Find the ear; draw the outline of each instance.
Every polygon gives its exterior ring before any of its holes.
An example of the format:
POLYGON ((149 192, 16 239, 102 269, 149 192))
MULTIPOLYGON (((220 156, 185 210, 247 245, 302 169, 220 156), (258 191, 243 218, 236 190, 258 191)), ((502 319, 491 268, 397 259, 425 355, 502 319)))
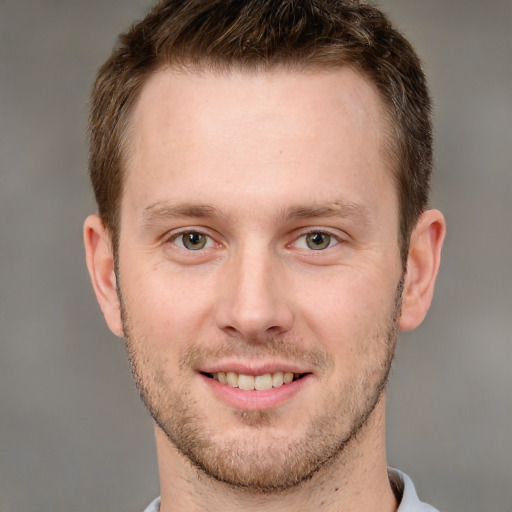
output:
POLYGON ((436 210, 427 210, 421 215, 411 236, 407 265, 407 270, 402 299, 402 311, 399 323, 400 330, 411 330, 417 327, 424 319, 431 304, 435 281, 440 265, 442 246, 446 230, 446 224, 442 213, 436 210))
POLYGON ((114 270, 114 260, 109 233, 98 215, 91 215, 85 220, 84 227, 84 241, 86 256, 86 261, 95 294, 108 326, 115 335, 122 337, 123 333, 119 299, 117 293, 116 278, 114 270))

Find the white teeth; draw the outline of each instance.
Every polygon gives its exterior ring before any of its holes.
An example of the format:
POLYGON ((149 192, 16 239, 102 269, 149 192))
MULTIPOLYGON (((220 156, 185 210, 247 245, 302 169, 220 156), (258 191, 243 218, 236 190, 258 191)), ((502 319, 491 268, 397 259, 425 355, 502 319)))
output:
POLYGON ((282 386, 284 382, 283 373, 284 372, 277 372, 273 374, 272 379, 272 383, 273 387, 278 387, 282 386))
POLYGON ((255 380, 253 376, 249 375, 239 374, 238 381, 238 386, 240 389, 247 390, 253 390, 255 386, 255 380))
POLYGON ((290 372, 286 372, 288 373, 285 373, 283 379, 285 384, 292 382, 294 375, 294 374, 290 372))
POLYGON ((227 384, 232 387, 238 387, 238 383, 239 377, 237 373, 231 372, 227 372, 226 374, 227 380, 227 384))
POLYGON ((254 386, 256 390, 260 390, 261 391, 271 389, 273 386, 272 375, 270 374, 264 374, 266 375, 262 375, 255 377, 254 382, 254 386))
POLYGON ((281 385, 291 383, 294 379, 294 377, 298 377, 301 375, 290 372, 278 372, 255 376, 252 375, 240 374, 233 372, 217 372, 210 375, 211 377, 222 384, 226 384, 232 387, 247 390, 255 390, 262 391, 283 386, 281 385))

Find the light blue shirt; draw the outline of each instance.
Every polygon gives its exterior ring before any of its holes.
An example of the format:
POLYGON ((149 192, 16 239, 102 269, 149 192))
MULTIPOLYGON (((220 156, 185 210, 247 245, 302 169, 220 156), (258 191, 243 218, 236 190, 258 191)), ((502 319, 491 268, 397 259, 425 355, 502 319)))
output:
MULTIPOLYGON (((395 469, 389 469, 389 473, 390 481, 397 494, 402 496, 400 502, 399 506, 396 512, 439 512, 438 510, 427 504, 420 501, 418 497, 412 480, 402 472, 395 469)), ((159 512, 160 506, 160 498, 156 498, 145 510, 144 512, 159 512)))

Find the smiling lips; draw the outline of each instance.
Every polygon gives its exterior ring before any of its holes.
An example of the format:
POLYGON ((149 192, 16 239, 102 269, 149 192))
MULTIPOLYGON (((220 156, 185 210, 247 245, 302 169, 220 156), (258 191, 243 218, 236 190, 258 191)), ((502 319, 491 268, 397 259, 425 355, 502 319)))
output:
POLYGON ((205 373, 205 375, 221 383, 231 387, 249 391, 251 390, 264 391, 274 388, 278 388, 304 376, 306 374, 301 374, 289 372, 282 372, 268 373, 261 375, 249 375, 230 371, 226 372, 219 371, 214 373, 205 373))

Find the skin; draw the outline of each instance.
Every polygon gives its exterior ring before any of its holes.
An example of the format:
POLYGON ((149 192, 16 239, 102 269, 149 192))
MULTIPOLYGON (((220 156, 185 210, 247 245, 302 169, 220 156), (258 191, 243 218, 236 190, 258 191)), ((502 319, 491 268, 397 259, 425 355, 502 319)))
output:
POLYGON ((424 212, 412 234, 405 282, 398 245, 398 198, 383 150, 383 125, 379 95, 362 77, 349 69, 322 73, 272 71, 263 73, 185 74, 168 69, 157 72, 146 83, 133 115, 125 186, 122 201, 117 284, 109 235, 97 215, 86 219, 84 234, 88 266, 95 290, 110 330, 125 337, 137 384, 155 420, 163 510, 261 510, 263 506, 279 510, 393 511, 398 506, 387 479, 384 430, 385 384, 398 330, 412 329, 421 322, 430 305, 445 229, 444 219, 438 210, 424 212), (268 391, 231 391, 204 375, 222 370, 258 375, 281 370, 307 375, 289 386, 268 391), (206 246, 198 251, 185 247, 183 232, 205 235, 206 246), (329 235, 325 248, 311 250, 307 236, 315 232, 329 235))

